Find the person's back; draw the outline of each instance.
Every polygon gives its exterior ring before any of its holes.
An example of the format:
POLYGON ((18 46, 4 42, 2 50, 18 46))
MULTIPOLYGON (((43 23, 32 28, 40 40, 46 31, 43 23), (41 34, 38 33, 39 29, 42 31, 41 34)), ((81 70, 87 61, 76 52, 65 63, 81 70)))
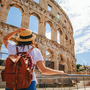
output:
MULTIPOLYGON (((33 45, 34 47, 34 41, 36 37, 36 35, 32 34, 31 30, 23 28, 20 28, 15 31, 10 33, 3 38, 4 44, 5 46, 8 50, 8 54, 11 55, 15 55, 16 53, 16 47, 18 47, 18 51, 21 52, 26 52, 32 48, 33 45), (18 33, 20 34, 16 37, 17 43, 17 45, 14 45, 9 42, 9 39, 15 34, 18 33)), ((31 55, 33 60, 33 64, 36 64, 41 73, 48 75, 61 74, 68 75, 62 71, 54 70, 47 67, 45 67, 45 65, 43 63, 43 58, 41 53, 39 49, 35 48, 29 53, 31 55)), ((33 78, 31 83, 29 87, 28 88, 20 89, 18 90, 36 90, 36 81, 37 83, 36 77, 34 71, 33 73, 33 78)), ((8 90, 10 89, 7 89, 7 85, 5 90, 8 90)))

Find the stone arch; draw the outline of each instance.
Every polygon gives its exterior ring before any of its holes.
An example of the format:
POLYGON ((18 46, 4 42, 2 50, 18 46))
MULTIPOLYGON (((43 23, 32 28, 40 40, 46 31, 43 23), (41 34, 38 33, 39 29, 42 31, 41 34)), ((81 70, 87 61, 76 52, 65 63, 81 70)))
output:
POLYGON ((60 28, 56 29, 59 31, 60 35, 63 35, 63 33, 61 29, 60 28))
POLYGON ((17 4, 11 4, 8 6, 13 7, 17 7, 23 14, 24 10, 25 9, 21 8, 23 7, 17 4))
POLYGON ((53 27, 53 23, 51 21, 47 20, 46 22, 51 26, 49 27, 53 27))
POLYGON ((61 61, 64 61, 64 56, 61 54, 60 53, 61 61))
POLYGON ((46 58, 46 67, 48 67, 54 69, 54 65, 53 56, 54 54, 52 50, 51 49, 47 49, 47 51, 45 51, 49 53, 48 55, 46 52, 45 60, 46 58))
POLYGON ((40 17, 41 19, 40 15, 34 12, 33 11, 30 15, 30 16, 33 15, 36 17, 37 17, 37 18, 40 22, 40 17))
POLYGON ((22 14, 21 10, 17 7, 15 6, 11 6, 13 7, 10 7, 7 18, 6 23, 12 25, 19 27, 21 27, 22 14), (18 23, 15 22, 19 21, 18 22, 18 23), (16 14, 17 13, 19 14, 16 14))
POLYGON ((52 50, 51 49, 47 49, 47 50, 49 53, 49 54, 48 58, 51 59, 50 62, 51 60, 52 62, 52 58, 54 54, 52 50))

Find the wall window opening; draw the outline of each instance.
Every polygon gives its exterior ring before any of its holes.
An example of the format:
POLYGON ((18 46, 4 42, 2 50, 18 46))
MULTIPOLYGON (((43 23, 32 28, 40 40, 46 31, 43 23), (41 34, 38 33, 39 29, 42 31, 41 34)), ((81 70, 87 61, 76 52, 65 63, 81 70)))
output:
POLYGON ((66 23, 66 20, 64 20, 64 23, 66 23))
POLYGON ((51 28, 49 24, 47 22, 46 25, 46 36, 45 34, 46 38, 51 39, 51 28))
POLYGON ((29 28, 31 31, 37 34, 38 34, 38 26, 39 20, 37 19, 38 18, 33 15, 30 16, 29 28))
POLYGON ((48 10, 51 11, 51 7, 52 8, 48 3, 48 10))
POLYGON ((58 12, 57 17, 60 18, 60 14, 58 12))
POLYGON ((46 67, 48 67, 54 69, 54 62, 52 60, 53 56, 53 52, 50 50, 48 51, 47 49, 45 58, 46 62, 46 67))
POLYGON ((57 33, 57 41, 60 45, 60 34, 58 30, 57 33))
POLYGON ((22 18, 21 14, 22 16, 22 13, 19 9, 15 7, 11 7, 9 11, 6 23, 12 25, 19 27, 21 27, 21 22, 22 18))
POLYGON ((35 0, 33 1, 39 4, 39 0, 35 0))

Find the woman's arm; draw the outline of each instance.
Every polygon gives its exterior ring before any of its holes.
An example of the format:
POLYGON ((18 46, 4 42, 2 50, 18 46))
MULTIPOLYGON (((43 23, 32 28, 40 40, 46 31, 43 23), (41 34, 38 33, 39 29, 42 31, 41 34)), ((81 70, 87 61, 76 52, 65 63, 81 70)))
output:
POLYGON ((63 72, 63 71, 54 70, 47 67, 45 67, 45 64, 44 66, 42 59, 40 62, 39 60, 36 64, 39 69, 40 70, 42 74, 51 75, 57 74, 68 75, 68 74, 63 72))
POLYGON ((9 40, 14 34, 19 33, 23 30, 27 30, 24 28, 18 28, 17 30, 10 33, 6 35, 3 39, 4 44, 7 49, 7 45, 9 42, 9 40))

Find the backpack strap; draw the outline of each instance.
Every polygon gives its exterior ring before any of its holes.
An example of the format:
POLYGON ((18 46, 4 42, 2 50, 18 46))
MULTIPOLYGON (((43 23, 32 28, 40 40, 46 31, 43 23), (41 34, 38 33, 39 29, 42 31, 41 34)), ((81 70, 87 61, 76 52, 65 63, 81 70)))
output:
POLYGON ((26 53, 29 54, 32 50, 32 49, 36 48, 34 46, 26 53))
POLYGON ((16 55, 18 55, 18 47, 16 47, 16 55))

